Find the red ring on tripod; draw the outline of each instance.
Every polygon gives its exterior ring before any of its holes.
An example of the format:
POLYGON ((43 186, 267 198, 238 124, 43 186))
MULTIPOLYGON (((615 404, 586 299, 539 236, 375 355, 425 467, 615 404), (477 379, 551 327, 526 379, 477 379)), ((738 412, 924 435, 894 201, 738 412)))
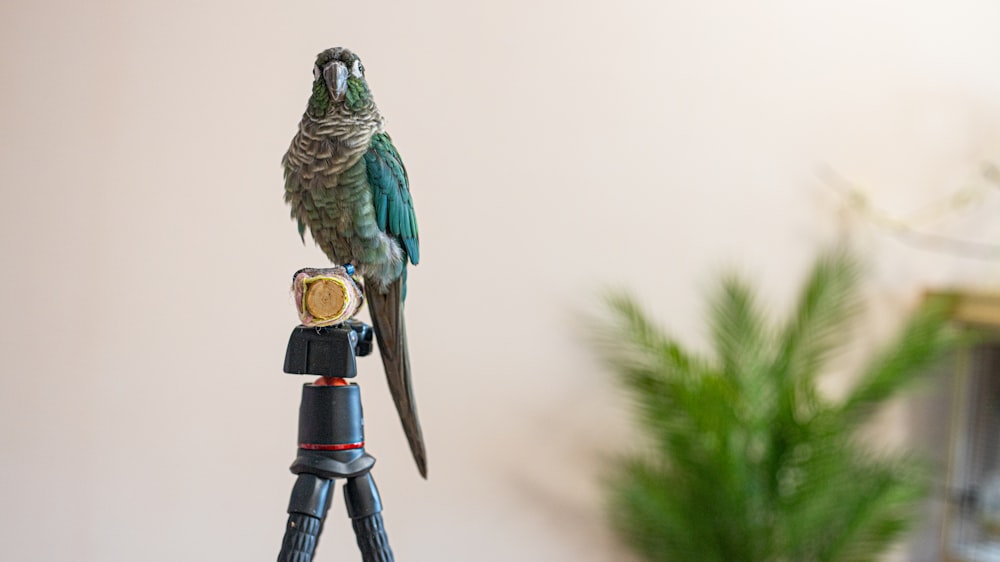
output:
POLYGON ((359 449, 364 448, 364 442, 362 442, 343 444, 322 444, 300 443, 299 448, 308 450, 329 451, 335 451, 359 449))

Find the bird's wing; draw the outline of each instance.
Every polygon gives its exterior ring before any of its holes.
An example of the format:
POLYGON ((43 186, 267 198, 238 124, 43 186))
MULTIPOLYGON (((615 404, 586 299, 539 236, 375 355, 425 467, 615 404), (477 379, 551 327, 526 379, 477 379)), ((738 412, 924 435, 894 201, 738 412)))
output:
POLYGON ((384 133, 378 133, 373 136, 369 149, 364 156, 366 165, 368 181, 372 193, 377 222, 380 229, 399 238, 411 263, 415 265, 419 263, 419 240, 417 223, 412 199, 409 190, 407 173, 400 157, 389 136, 384 133))
MULTIPOLYGON (((414 399, 403 310, 406 288, 406 270, 404 262, 403 274, 382 290, 370 283, 367 296, 379 348, 391 393, 413 456, 421 475, 426 478, 427 471, 426 452, 414 399)), ((378 226, 383 231, 397 237, 401 242, 410 262, 417 264, 419 260, 418 233, 412 199, 409 192, 406 172, 398 153, 387 134, 376 134, 365 156, 367 177, 372 194, 378 226)))

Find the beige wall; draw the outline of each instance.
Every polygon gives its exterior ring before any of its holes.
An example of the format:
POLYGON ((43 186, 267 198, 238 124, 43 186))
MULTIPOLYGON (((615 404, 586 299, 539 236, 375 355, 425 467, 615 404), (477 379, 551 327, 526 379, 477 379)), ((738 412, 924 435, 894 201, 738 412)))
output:
MULTIPOLYGON (((408 313, 417 395, 429 448, 430 482, 417 477, 375 359, 362 363, 367 429, 393 546, 400 560, 625 560, 601 521, 597 478, 633 440, 613 380, 599 370, 578 337, 576 318, 606 284, 631 286, 687 341, 701 342, 700 299, 718 267, 733 262, 760 276, 776 303, 785 303, 815 249, 846 228, 872 256, 874 333, 882 335, 925 284, 998 284, 1000 266, 915 251, 847 214, 814 174, 822 162, 866 185, 878 204, 895 212, 913 209, 972 176, 982 158, 1000 158, 999 4, 992 2, 662 2, 407 2, 55 2, 0 6, 0 169, 3 276, 0 333, 0 549, 5 559, 79 561, 268 560, 277 552, 287 502, 300 380, 279 373, 286 336, 296 321, 286 287, 293 270, 325 261, 313 244, 301 245, 281 200, 280 159, 307 99, 312 57, 326 46, 347 45, 363 55, 371 85, 409 170, 421 225, 423 263, 412 272, 408 313)), ((357 560, 338 494, 319 560, 357 560)), ((996 199, 945 231, 999 242, 996 199)))

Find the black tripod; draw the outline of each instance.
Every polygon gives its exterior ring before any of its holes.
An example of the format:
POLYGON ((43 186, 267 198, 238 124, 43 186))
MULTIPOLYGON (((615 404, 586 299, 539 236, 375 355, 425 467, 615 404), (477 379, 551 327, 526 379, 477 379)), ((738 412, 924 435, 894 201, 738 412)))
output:
POLYGON ((277 562, 311 562, 333 494, 334 479, 346 478, 344 490, 347 509, 364 562, 394 562, 384 527, 380 497, 370 471, 376 460, 364 451, 363 420, 359 386, 343 380, 357 375, 356 358, 372 352, 372 330, 367 324, 353 320, 338 326, 322 328, 296 327, 291 334, 287 349, 284 368, 285 373, 318 375, 326 378, 303 386, 299 417, 298 456, 289 469, 298 476, 292 491, 288 511, 289 517, 277 562))

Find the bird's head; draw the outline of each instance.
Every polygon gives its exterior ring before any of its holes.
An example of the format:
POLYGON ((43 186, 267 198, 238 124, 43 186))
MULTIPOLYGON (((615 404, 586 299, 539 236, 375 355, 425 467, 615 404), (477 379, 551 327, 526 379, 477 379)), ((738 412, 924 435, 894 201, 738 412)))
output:
POLYGON ((365 78, 364 68, 358 56, 346 48, 336 47, 324 51, 318 54, 313 71, 314 75, 313 87, 307 110, 313 118, 321 118, 340 107, 344 107, 351 112, 359 112, 371 107, 374 103, 365 78))

